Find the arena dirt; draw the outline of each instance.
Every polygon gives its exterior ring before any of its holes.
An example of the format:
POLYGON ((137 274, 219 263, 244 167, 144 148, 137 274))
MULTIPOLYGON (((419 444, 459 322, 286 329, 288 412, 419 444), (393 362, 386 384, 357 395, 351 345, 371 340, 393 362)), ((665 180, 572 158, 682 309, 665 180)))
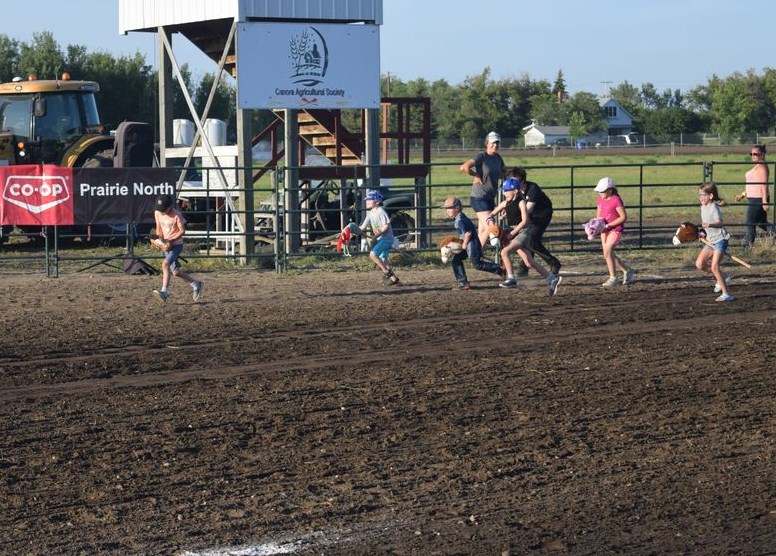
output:
POLYGON ((566 274, 557 297, 549 301, 539 278, 524 280, 516 290, 501 290, 490 276, 470 270, 472 291, 453 291, 450 269, 400 269, 401 288, 382 287, 377 271, 289 274, 246 272, 204 273, 205 297, 195 304, 186 285, 174 284, 172 300, 164 306, 149 294, 159 278, 106 273, 67 275, 54 279, 16 275, 0 276, 4 328, 0 343, 0 554, 421 554, 767 554, 776 548, 776 343, 776 273, 769 266, 750 269, 735 268, 734 304, 715 303, 711 281, 684 267, 660 272, 640 268, 635 285, 603 290, 601 270, 566 274))

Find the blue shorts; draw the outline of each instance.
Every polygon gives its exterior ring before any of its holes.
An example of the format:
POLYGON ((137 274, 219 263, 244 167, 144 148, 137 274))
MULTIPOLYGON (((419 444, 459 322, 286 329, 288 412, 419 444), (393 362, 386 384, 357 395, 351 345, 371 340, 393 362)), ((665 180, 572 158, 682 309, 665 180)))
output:
POLYGON ((165 253, 165 260, 168 262, 170 270, 174 272, 178 270, 181 266, 178 260, 182 252, 183 248, 183 244, 173 245, 171 249, 165 253))
POLYGON ((384 260, 388 258, 389 253, 393 243, 393 238, 381 237, 373 246, 370 253, 373 253, 378 257, 384 260))
POLYGON ((475 213, 487 211, 490 212, 495 208, 495 204, 493 199, 486 198, 482 197, 476 197, 472 196, 470 199, 470 204, 471 208, 475 211, 475 213))
POLYGON ((728 239, 724 239, 719 241, 712 246, 704 245, 704 249, 714 250, 715 251, 726 252, 728 247, 729 241, 728 239))

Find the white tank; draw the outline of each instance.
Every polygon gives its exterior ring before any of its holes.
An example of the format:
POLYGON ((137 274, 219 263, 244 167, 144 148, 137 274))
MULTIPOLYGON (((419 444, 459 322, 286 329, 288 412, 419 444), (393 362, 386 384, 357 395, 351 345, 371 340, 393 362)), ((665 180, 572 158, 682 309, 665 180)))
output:
POLYGON ((205 119, 204 129, 205 133, 209 140, 212 146, 221 146, 226 145, 226 122, 218 119, 205 119))
POLYGON ((173 119, 173 144, 176 146, 191 146, 195 133, 195 127, 192 121, 184 119, 173 119))

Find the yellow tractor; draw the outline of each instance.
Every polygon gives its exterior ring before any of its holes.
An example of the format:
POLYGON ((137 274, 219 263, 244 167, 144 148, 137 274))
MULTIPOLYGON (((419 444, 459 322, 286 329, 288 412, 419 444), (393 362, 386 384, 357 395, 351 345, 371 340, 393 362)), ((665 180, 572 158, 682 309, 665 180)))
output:
POLYGON ((69 167, 86 167, 113 166, 113 137, 105 133, 105 128, 100 121, 95 95, 99 88, 97 82, 72 80, 65 73, 60 80, 39 80, 31 76, 27 81, 16 77, 12 82, 0 84, 0 165, 41 164, 53 164, 69 167))
MULTIPOLYGON (((97 82, 72 80, 65 73, 60 80, 39 80, 32 75, 26 80, 15 78, 12 82, 0 83, 0 166, 32 164, 52 164, 69 167, 113 167, 114 138, 105 132, 105 127, 100 121, 95 95, 99 88, 97 82)), ((0 245, 12 229, 12 225, 0 228, 0 245)))

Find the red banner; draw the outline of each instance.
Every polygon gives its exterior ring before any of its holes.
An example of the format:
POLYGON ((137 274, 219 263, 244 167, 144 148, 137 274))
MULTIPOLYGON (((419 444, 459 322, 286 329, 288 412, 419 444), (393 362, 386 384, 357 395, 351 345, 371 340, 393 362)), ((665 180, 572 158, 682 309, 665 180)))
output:
POLYGON ((2 193, 0 200, 0 224, 27 226, 113 224, 153 222, 154 201, 159 194, 175 195, 175 185, 180 170, 172 168, 69 168, 50 165, 0 166, 0 186, 2 193))
POLYGON ((5 225, 69 225, 74 223, 74 198, 72 169, 53 165, 0 166, 0 184, 2 184, 2 201, 0 205, 0 224, 5 225))

